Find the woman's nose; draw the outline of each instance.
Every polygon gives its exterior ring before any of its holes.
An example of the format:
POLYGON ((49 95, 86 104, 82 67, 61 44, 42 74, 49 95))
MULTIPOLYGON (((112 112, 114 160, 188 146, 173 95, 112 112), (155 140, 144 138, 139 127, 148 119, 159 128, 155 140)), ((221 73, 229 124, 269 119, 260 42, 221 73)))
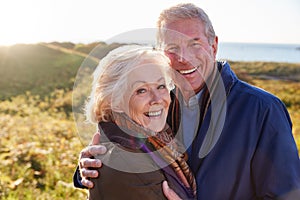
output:
POLYGON ((151 93, 151 97, 150 104, 152 105, 153 104, 160 103, 162 100, 162 98, 159 92, 154 90, 152 90, 151 93))

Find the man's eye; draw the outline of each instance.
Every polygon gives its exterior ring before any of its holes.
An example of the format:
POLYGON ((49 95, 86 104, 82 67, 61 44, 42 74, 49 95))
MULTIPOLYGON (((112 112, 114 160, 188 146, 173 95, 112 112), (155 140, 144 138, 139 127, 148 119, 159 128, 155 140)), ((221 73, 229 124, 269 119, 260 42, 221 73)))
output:
POLYGON ((169 53, 174 53, 178 52, 178 48, 176 47, 168 47, 167 49, 166 47, 166 52, 169 53))
POLYGON ((191 44, 193 45, 191 46, 198 48, 200 48, 202 46, 199 42, 195 42, 191 44))

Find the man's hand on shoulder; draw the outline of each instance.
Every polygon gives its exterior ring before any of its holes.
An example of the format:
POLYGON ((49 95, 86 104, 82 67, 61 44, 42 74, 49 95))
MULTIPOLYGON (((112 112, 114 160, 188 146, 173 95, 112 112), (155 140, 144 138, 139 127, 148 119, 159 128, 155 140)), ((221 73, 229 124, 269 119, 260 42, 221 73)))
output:
POLYGON ((101 160, 92 158, 96 155, 103 154, 107 153, 106 152, 106 147, 102 145, 99 145, 100 141, 100 133, 95 133, 93 137, 91 145, 85 148, 80 152, 79 161, 79 166, 80 176, 82 177, 81 184, 87 187, 88 188, 93 188, 94 185, 92 181, 88 180, 91 178, 97 178, 99 175, 97 169, 97 168, 101 168, 102 164, 101 160))

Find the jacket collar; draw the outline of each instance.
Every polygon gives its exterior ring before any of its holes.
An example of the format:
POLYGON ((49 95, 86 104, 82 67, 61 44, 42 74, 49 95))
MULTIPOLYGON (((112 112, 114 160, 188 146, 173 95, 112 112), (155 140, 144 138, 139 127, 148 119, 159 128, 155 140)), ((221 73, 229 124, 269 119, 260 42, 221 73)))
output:
POLYGON ((232 71, 228 62, 226 61, 219 61, 217 62, 218 66, 218 69, 221 74, 221 75, 224 85, 227 96, 229 94, 232 87, 238 79, 234 72, 232 71))

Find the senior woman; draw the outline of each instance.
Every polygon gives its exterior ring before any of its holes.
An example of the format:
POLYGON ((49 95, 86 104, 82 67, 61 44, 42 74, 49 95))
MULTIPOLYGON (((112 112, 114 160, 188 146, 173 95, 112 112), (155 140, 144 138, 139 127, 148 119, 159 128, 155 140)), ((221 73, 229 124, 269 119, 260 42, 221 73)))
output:
POLYGON ((107 154, 99 156, 103 163, 103 167, 99 169, 101 178, 96 179, 94 188, 89 190, 89 199, 165 199, 161 185, 164 180, 168 181, 170 187, 174 190, 184 199, 194 199, 196 188, 195 180, 184 158, 181 147, 166 122, 170 101, 170 92, 172 85, 170 74, 169 60, 163 53, 150 47, 135 45, 126 45, 112 51, 102 59, 94 73, 94 78, 92 90, 89 100, 86 105, 86 116, 89 121, 97 124, 101 135, 101 142, 104 142, 108 149, 107 154))

